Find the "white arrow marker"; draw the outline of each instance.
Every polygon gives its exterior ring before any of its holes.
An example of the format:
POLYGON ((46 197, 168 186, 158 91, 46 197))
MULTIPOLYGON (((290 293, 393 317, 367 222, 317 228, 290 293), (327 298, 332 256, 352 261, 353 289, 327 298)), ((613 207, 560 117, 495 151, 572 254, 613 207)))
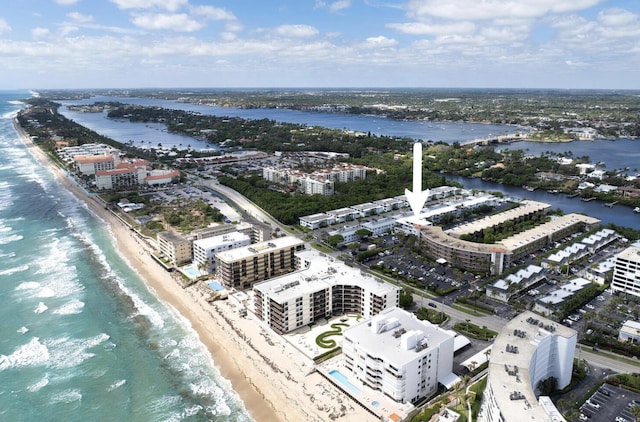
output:
POLYGON ((419 215, 428 197, 429 190, 422 191, 422 143, 417 142, 413 146, 413 192, 405 188, 405 194, 415 217, 419 215))

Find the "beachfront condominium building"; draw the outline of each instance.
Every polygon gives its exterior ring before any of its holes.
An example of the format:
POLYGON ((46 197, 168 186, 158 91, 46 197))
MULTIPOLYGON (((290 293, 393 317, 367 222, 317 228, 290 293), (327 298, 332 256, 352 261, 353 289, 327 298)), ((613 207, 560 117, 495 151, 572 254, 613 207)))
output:
POLYGON ((80 174, 90 176, 94 176, 98 171, 113 170, 120 163, 120 159, 118 155, 105 153, 104 155, 78 156, 73 157, 73 161, 75 166, 75 171, 80 174))
POLYGON ((191 241, 175 232, 169 231, 164 231, 157 234, 157 241, 160 252, 172 265, 180 265, 192 260, 192 245, 191 241))
POLYGON ((640 296, 640 246, 631 246, 620 253, 616 258, 611 287, 612 291, 640 296))
POLYGON ((347 370, 358 380, 367 386, 382 393, 398 403, 414 403, 425 397, 429 397, 437 391, 439 383, 446 384, 454 376, 452 372, 454 348, 454 335, 426 321, 418 320, 416 316, 399 308, 390 308, 384 310, 369 320, 365 320, 344 330, 342 349, 347 370))
POLYGON ((528 311, 517 316, 506 324, 494 341, 489 360, 487 385, 482 400, 481 408, 478 418, 478 422, 541 421, 565 421, 552 403, 545 396, 539 397, 539 382, 554 377, 557 382, 557 388, 561 389, 567 386, 571 380, 577 337, 576 331, 528 311))
POLYGON ((264 321, 278 334, 283 334, 301 327, 332 316, 350 313, 361 315, 366 318, 374 316, 385 309, 399 305, 399 288, 371 275, 362 272, 315 250, 300 251, 295 254, 295 272, 266 281, 254 285, 254 311, 257 317, 264 321))
POLYGON ((258 242, 255 232, 254 227, 252 224, 246 222, 242 222, 237 224, 220 224, 216 223, 204 228, 192 230, 186 237, 193 241, 199 240, 234 232, 239 232, 247 235, 251 238, 252 242, 258 242))
POLYGON ((117 190, 134 188, 144 184, 146 179, 147 171, 146 165, 140 166, 129 166, 106 170, 97 171, 95 174, 95 185, 97 189, 106 190, 117 190))
POLYGON ((215 254, 251 244, 251 239, 249 235, 238 232, 232 232, 193 241, 193 261, 198 267, 210 273, 215 269, 215 254))
POLYGON ((252 287, 255 283, 294 271, 295 267, 295 253, 304 249, 304 242, 294 236, 287 236, 218 253, 215 256, 215 268, 217 279, 230 289, 244 290, 252 287))

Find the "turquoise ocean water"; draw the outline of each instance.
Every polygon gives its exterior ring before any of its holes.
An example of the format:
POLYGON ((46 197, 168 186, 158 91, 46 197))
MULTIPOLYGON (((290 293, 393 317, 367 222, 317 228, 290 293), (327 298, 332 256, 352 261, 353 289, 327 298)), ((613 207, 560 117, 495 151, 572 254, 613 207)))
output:
POLYGON ((111 235, 103 222, 90 213, 84 205, 56 183, 51 172, 39 165, 22 144, 12 125, 12 118, 22 106, 17 100, 30 96, 29 92, 0 92, 0 321, 0 420, 13 421, 208 421, 250 421, 249 416, 228 382, 219 375, 209 354, 187 322, 153 295, 114 247, 111 235))

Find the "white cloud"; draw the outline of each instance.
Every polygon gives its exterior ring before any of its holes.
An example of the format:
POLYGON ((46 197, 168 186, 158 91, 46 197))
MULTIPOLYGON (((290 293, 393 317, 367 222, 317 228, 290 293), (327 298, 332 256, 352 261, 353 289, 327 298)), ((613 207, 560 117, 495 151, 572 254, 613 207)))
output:
POLYGON ((351 7, 351 0, 337 0, 332 2, 328 4, 322 0, 316 0, 314 5, 314 9, 328 9, 330 12, 335 13, 351 7))
POLYGON ((570 60, 566 60, 565 63, 567 66, 574 67, 583 67, 588 66, 588 64, 584 62, 578 62, 570 60))
POLYGON ((93 21, 93 16, 89 15, 84 15, 80 13, 76 12, 72 12, 67 14, 68 17, 74 21, 80 23, 85 23, 93 21))
POLYGON ((180 14, 141 14, 133 16, 132 21, 136 26, 146 29, 153 30, 170 30, 178 32, 193 32, 202 29, 204 25, 200 22, 196 21, 186 14, 182 13, 180 14))
POLYGON ((232 13, 223 8, 221 8, 210 6, 196 6, 190 8, 191 12, 198 15, 214 20, 237 20, 236 16, 232 13))
POLYGON ((454 33, 461 34, 472 33, 475 29, 475 25, 471 22, 460 22, 440 24, 436 24, 420 22, 410 22, 408 23, 393 23, 385 25, 389 28, 394 29, 400 32, 413 35, 433 35, 450 34, 454 33))
POLYGON ((362 47, 369 48, 386 48, 393 47, 398 45, 398 41, 394 39, 383 36, 379 36, 375 37, 368 37, 362 47))
POLYGON ((55 0, 57 4, 64 5, 73 5, 77 3, 79 1, 77 0, 55 0))
POLYGON ((315 27, 307 25, 281 25, 274 30, 279 35, 287 37, 305 38, 314 36, 318 34, 319 32, 315 27))
POLYGON ((188 0, 110 0, 114 3, 121 9, 146 9, 155 8, 164 9, 171 12, 174 12, 178 10, 182 7, 188 5, 188 0))
POLYGON ((31 33, 34 38, 39 38, 46 37, 50 33, 49 29, 40 27, 36 27, 31 30, 31 33))
POLYGON ((5 32, 9 32, 11 31, 11 27, 4 19, 0 17, 0 34, 4 33, 5 32))
POLYGON ((527 18, 540 17, 550 14, 562 13, 578 11, 592 7, 604 0, 485 0, 481 1, 475 0, 411 0, 407 6, 408 15, 415 19, 420 20, 430 17, 436 17, 457 20, 489 20, 507 17, 512 18, 527 18))
POLYGON ((337 0, 329 5, 328 7, 331 12, 337 12, 348 8, 351 7, 351 1, 349 0, 337 0))
POLYGON ((598 21, 606 26, 627 26, 629 25, 638 26, 638 15, 630 12, 626 10, 617 8, 601 10, 598 15, 598 21))

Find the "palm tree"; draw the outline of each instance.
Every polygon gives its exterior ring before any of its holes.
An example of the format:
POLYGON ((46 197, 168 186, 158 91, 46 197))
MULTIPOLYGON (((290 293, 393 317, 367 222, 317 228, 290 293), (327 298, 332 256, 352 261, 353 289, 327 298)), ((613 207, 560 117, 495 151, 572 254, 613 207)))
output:
POLYGON ((635 418, 637 422, 640 420, 640 405, 633 405, 630 409, 630 411, 635 418))

